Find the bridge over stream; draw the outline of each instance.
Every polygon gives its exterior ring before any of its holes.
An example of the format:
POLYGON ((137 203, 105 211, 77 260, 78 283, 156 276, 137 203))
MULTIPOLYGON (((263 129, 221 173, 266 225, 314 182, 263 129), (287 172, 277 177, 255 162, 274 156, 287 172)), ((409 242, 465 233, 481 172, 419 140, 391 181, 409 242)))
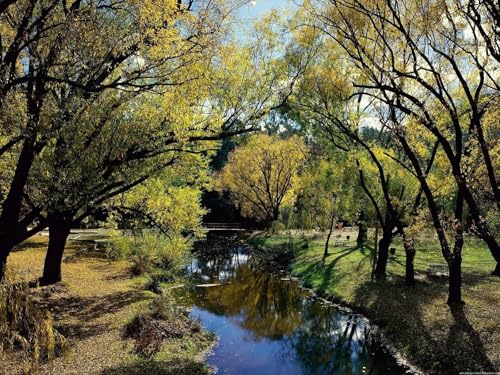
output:
POLYGON ((209 231, 245 231, 248 229, 242 228, 241 223, 229 222, 205 222, 207 223, 203 223, 203 227, 209 231))

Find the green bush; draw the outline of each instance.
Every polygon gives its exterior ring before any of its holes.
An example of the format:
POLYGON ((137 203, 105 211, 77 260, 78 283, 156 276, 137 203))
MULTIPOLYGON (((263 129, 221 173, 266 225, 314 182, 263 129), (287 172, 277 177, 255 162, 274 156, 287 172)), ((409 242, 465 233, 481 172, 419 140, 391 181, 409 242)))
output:
POLYGON ((107 258, 112 260, 116 260, 127 259, 132 255, 134 246, 134 237, 123 235, 119 230, 110 231, 110 240, 105 248, 107 258))
POLYGON ((186 263, 190 243, 188 239, 180 235, 173 235, 169 236, 163 235, 150 231, 134 236, 124 236, 118 230, 111 234, 111 239, 106 249, 106 253, 108 258, 113 260, 128 259, 132 261, 132 272, 137 275, 145 273, 156 267, 177 271, 186 263))
POLYGON ((160 248, 158 253, 161 266, 166 269, 178 270, 184 266, 188 258, 189 251, 190 247, 190 243, 184 237, 180 236, 173 236, 168 239, 167 243, 162 244, 160 248))
POLYGON ((278 234, 286 229, 286 227, 281 221, 277 220, 275 221, 273 221, 270 228, 270 233, 273 234, 278 234))
POLYGON ((163 292, 161 288, 161 283, 171 282, 176 279, 176 275, 170 270, 165 270, 155 270, 149 273, 148 281, 145 286, 145 289, 153 292, 157 294, 162 294, 163 292))
POLYGON ((174 299, 167 289, 159 296, 153 299, 150 305, 150 315, 156 319, 167 320, 175 320, 182 316, 184 317, 188 317, 190 311, 186 309, 177 305, 174 299))
POLYGON ((148 272, 153 268, 154 264, 154 262, 152 258, 147 254, 139 253, 140 254, 133 255, 130 259, 132 263, 132 267, 131 268, 132 274, 137 276, 140 275, 144 274, 148 272))

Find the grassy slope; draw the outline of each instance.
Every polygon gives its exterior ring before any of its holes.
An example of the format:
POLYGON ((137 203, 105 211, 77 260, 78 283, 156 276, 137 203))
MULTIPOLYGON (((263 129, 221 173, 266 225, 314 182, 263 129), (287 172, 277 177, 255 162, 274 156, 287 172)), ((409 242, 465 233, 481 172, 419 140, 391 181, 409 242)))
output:
MULTIPOLYGON (((141 359, 133 353, 133 341, 124 339, 122 335, 124 325, 139 312, 145 310, 154 294, 144 291, 145 278, 130 279, 127 262, 111 262, 95 256, 75 256, 70 262, 65 262, 62 269, 64 282, 60 285, 40 289, 34 292, 38 299, 52 311, 56 326, 67 337, 68 345, 64 355, 45 364, 41 370, 41 374, 152 374, 206 374, 202 353, 212 346, 212 337, 204 332, 180 339, 173 339, 166 343, 160 353, 150 360, 141 359)), ((9 267, 18 273, 32 279, 41 274, 46 246, 46 237, 38 236, 21 246, 28 251, 16 251, 9 257, 9 267)), ((66 255, 70 255, 81 249, 84 244, 77 241, 70 241, 66 250, 66 255)), ((16 369, 12 367, 7 373, 16 373, 16 369)))
MULTIPOLYGON (((314 288, 319 294, 355 307, 383 329, 383 333, 391 344, 408 357, 408 359, 426 372, 438 374, 456 374, 461 371, 500 371, 500 280, 487 274, 492 271, 494 264, 488 250, 480 241, 469 238, 463 251, 464 277, 463 298, 466 304, 452 310, 446 305, 447 285, 444 279, 430 280, 424 275, 430 263, 444 263, 436 241, 431 239, 422 239, 417 247, 416 268, 418 279, 416 287, 410 288, 403 286, 404 265, 405 259, 401 243, 396 240, 396 255, 391 257, 388 266, 389 280, 382 282, 371 281, 371 264, 372 248, 368 246, 358 249, 352 247, 341 248, 331 247, 329 256, 323 261, 324 240, 320 238, 309 240, 307 249, 303 239, 296 238, 293 242, 298 257, 292 267, 292 273, 301 279, 306 286, 314 288)), ((257 236, 250 239, 253 244, 272 247, 285 242, 286 238, 282 236, 257 236)))

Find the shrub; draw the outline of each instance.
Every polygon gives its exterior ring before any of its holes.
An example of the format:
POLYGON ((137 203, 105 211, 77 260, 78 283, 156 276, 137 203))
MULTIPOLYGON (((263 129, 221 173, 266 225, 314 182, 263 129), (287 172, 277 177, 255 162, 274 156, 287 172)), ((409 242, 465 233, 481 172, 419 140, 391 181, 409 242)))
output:
POLYGON ((156 319, 167 320, 174 320, 179 317, 188 317, 189 313, 188 309, 178 306, 168 290, 165 290, 163 294, 152 301, 150 305, 150 311, 151 315, 156 319))
POLYGON ((109 259, 115 260, 124 259, 130 259, 132 262, 132 272, 136 275, 144 274, 155 267, 160 267, 165 269, 177 271, 186 263, 189 246, 189 240, 180 235, 165 236, 151 231, 134 236, 124 236, 117 231, 112 234, 111 240, 107 246, 106 252, 109 259))
POLYGON ((273 221, 270 228, 270 233, 273 234, 278 234, 286 229, 286 227, 281 221, 275 220, 277 221, 273 221))
POLYGON ((132 255, 134 247, 134 237, 124 235, 120 232, 122 231, 114 230, 110 232, 110 240, 105 248, 107 258, 114 260, 119 260, 128 258, 132 255))
POLYGON ((0 355, 5 350, 21 350, 24 363, 25 372, 30 373, 36 372, 41 360, 49 360, 60 353, 64 347, 65 341, 64 337, 53 327, 53 322, 50 313, 36 305, 31 298, 29 286, 27 282, 10 283, 6 282, 0 284, 0 355))
POLYGON ((179 236, 173 236, 168 239, 167 243, 162 244, 160 248, 158 253, 160 262, 162 268, 174 270, 179 270, 186 262, 188 257, 188 253, 190 246, 189 242, 184 237, 177 235, 179 236))
POLYGON ((133 318, 132 320, 125 328, 124 337, 135 339, 135 351, 142 356, 147 357, 151 357, 161 350, 162 345, 166 340, 174 338, 179 339, 194 333, 199 333, 202 329, 200 323, 190 319, 187 310, 177 307, 169 293, 167 291, 165 294, 154 299, 151 304, 149 313, 144 314, 140 314, 133 318))
POLYGON ((148 254, 140 253, 132 256, 130 260, 131 260, 132 264, 131 270, 133 275, 137 276, 149 272, 152 268, 154 263, 152 257, 148 254))
POLYGON ((163 292, 161 288, 161 283, 174 281, 175 277, 171 272, 172 271, 165 270, 167 271, 156 272, 149 275, 148 281, 146 284, 145 289, 153 292, 157 294, 162 294, 163 292))

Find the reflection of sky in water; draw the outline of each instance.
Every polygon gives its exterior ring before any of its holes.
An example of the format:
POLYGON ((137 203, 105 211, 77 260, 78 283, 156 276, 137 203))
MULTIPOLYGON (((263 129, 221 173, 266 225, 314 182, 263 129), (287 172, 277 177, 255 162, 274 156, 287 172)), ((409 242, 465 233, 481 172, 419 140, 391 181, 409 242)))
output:
POLYGON ((193 311, 193 316, 199 317, 206 328, 215 332, 219 338, 218 346, 214 349, 214 354, 209 357, 208 363, 220 369, 219 374, 302 374, 292 362, 282 361, 281 345, 277 341, 265 338, 257 340, 245 329, 241 328, 238 321, 243 318, 239 317, 231 317, 219 316, 210 312, 195 308, 193 311))
MULTIPOLYGON (((244 248, 238 246, 238 251, 233 253, 228 258, 224 258, 222 268, 218 268, 215 260, 201 261, 197 259, 193 259, 190 266, 188 267, 188 271, 192 274, 197 276, 203 281, 210 281, 208 280, 223 282, 228 281, 233 275, 235 269, 248 262, 249 256, 244 248)), ((216 260, 220 261, 220 259, 216 260)))
MULTIPOLYGON (((302 367, 299 359, 293 353, 285 352, 283 342, 291 338, 285 338, 281 340, 274 340, 267 338, 256 338, 246 330, 241 327, 240 323, 244 318, 240 316, 231 318, 217 315, 205 310, 195 308, 192 315, 200 318, 206 328, 217 333, 219 340, 219 344, 216 348, 213 355, 209 358, 208 363, 221 369, 220 373, 235 374, 297 374, 310 373, 302 367)), ((359 361, 361 348, 358 344, 358 339, 350 342, 350 361, 355 363, 359 361)), ((339 331, 332 331, 332 336, 338 336, 339 331)), ((330 368, 323 373, 330 373, 330 368)), ((344 373, 344 369, 340 369, 340 373, 344 373)), ((352 366, 354 371, 356 366, 352 366)))
POLYGON ((259 271, 244 249, 238 246, 238 251, 220 256, 213 254, 193 261, 189 268, 195 283, 222 283, 223 285, 204 288, 191 288, 189 304, 193 305, 192 315, 200 319, 206 328, 215 332, 219 339, 219 343, 208 360, 209 364, 218 368, 220 374, 259 374, 318 374, 401 374, 405 371, 397 367, 392 359, 382 352, 369 333, 369 327, 360 316, 339 309, 313 298, 293 281, 285 281, 267 272, 259 271))

